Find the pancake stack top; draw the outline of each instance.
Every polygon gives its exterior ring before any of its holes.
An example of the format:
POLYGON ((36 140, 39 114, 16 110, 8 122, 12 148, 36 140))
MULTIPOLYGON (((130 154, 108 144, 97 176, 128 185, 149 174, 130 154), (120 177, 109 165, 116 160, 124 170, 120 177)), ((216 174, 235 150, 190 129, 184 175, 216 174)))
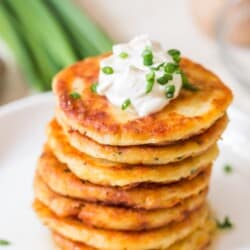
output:
POLYGON ((181 249, 199 250, 205 248, 210 243, 215 224, 206 204, 206 199, 213 162, 219 153, 216 144, 228 122, 226 110, 232 99, 231 91, 212 73, 187 59, 182 59, 179 65, 191 83, 200 89, 194 92, 182 89, 179 96, 159 112, 141 118, 114 106, 104 97, 92 92, 91 85, 98 80, 99 62, 105 55, 86 59, 60 72, 54 79, 53 88, 57 101, 55 118, 49 123, 47 131, 48 139, 38 163, 34 182, 35 194, 34 209, 41 221, 45 223, 53 233, 54 242, 61 250, 90 249, 121 250, 139 250, 162 249, 174 250, 181 249), (73 92, 78 92, 79 96, 72 96, 73 92))

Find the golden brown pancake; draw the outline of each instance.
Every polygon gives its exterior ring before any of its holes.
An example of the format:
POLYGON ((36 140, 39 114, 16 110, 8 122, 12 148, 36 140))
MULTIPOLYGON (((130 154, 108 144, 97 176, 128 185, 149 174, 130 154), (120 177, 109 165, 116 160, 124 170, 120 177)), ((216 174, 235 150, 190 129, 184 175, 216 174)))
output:
MULTIPOLYGON (((218 154, 218 150, 217 146, 214 146, 199 156, 198 156, 174 163, 166 165, 132 165, 116 163, 101 159, 91 157, 76 150, 75 148, 71 147, 59 126, 55 121, 52 121, 48 127, 48 145, 59 161, 65 163, 72 172, 81 179, 88 181, 95 184, 115 186, 124 186, 142 182, 163 183, 168 183, 175 182, 184 178, 191 177, 204 169, 209 164, 214 161, 218 154)), ((85 147, 89 147, 88 143, 85 147)))
POLYGON ((110 230, 106 230, 90 227, 75 219, 58 217, 40 202, 36 200, 33 205, 35 211, 41 221, 53 231, 71 240, 80 242, 95 248, 100 248, 106 250, 125 250, 123 249, 136 250, 165 249, 177 242, 183 239, 200 227, 205 224, 208 217, 208 209, 206 205, 193 212, 184 220, 180 222, 171 224, 165 227, 160 228, 147 231, 133 232, 126 232, 110 230))
POLYGON ((207 194, 207 190, 184 200, 180 203, 172 208, 164 209, 147 210, 141 209, 135 209, 120 207, 103 205, 101 204, 91 203, 80 200, 67 197, 57 194, 50 189, 37 174, 34 183, 35 197, 49 208, 54 213, 59 217, 73 217, 78 219, 86 224, 99 228, 112 229, 112 230, 135 231, 146 230, 161 227, 173 222, 181 221, 187 217, 193 211, 204 204, 207 194))
POLYGON ((217 120, 224 115, 225 111, 232 100, 232 93, 222 82, 218 77, 211 72, 200 65, 195 63, 188 59, 184 58, 180 61, 180 66, 192 84, 200 89, 194 92, 182 89, 179 96, 159 112, 140 118, 136 117, 135 114, 121 110, 121 108, 113 106, 105 97, 91 92, 90 88, 93 83, 98 81, 99 65, 100 60, 105 56, 94 57, 81 61, 65 69, 55 76, 53 83, 53 90, 57 99, 57 104, 60 110, 57 114, 67 125, 101 144, 118 145, 137 145, 153 143, 172 142, 187 138, 200 133, 210 127, 217 120), (81 93, 81 98, 76 100, 69 96, 74 91, 81 93))
POLYGON ((211 166, 209 166, 195 177, 191 179, 183 180, 173 184, 160 185, 149 183, 142 184, 134 187, 124 188, 120 187, 102 186, 83 181, 71 173, 65 164, 59 162, 48 148, 49 147, 45 147, 44 152, 38 162, 37 172, 46 184, 54 191, 60 194, 92 202, 101 202, 106 204, 119 205, 130 207, 149 209, 161 208, 165 208, 173 206, 184 199, 197 194, 208 187, 211 171, 211 166))
MULTIPOLYGON (((226 127, 228 120, 226 115, 220 119, 210 128, 200 135, 191 138, 174 144, 157 146, 155 145, 126 146, 117 146, 101 145, 76 131, 71 129, 65 125, 62 121, 61 124, 64 129, 64 133, 71 145, 75 147, 79 151, 87 154, 93 157, 122 163, 131 164, 165 164, 182 160, 188 157, 199 155, 215 144, 226 127)), ((53 130, 59 130, 61 129, 54 124, 52 126, 53 130)))
MULTIPOLYGON (((173 244, 173 245, 166 249, 167 250, 206 250, 211 241, 212 240, 215 229, 215 223, 213 219, 209 218, 208 218, 206 222, 204 224, 182 240, 173 244)), ((61 235, 54 233, 53 232, 52 236, 55 243, 57 247, 61 250, 96 250, 97 248, 90 247, 85 244, 73 241, 66 238, 61 235)), ((99 248, 100 250, 103 248, 99 248)))

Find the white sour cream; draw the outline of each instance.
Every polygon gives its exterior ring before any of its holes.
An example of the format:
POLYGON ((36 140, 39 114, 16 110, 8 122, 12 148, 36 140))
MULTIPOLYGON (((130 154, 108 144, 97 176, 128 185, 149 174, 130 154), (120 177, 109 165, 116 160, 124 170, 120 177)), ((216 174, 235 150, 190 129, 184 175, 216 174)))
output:
POLYGON ((149 40, 148 36, 143 35, 139 36, 127 43, 115 45, 113 47, 113 54, 100 62, 99 83, 98 81, 97 92, 98 94, 106 96, 111 103, 116 106, 121 107, 124 102, 129 99, 131 103, 127 110, 130 111, 135 111, 138 116, 142 117, 161 110, 172 100, 178 96, 182 85, 182 79, 180 74, 172 73, 173 79, 168 81, 167 85, 175 85, 175 91, 172 98, 166 98, 166 85, 160 85, 156 80, 156 79, 164 74, 164 70, 162 66, 159 71, 155 71, 155 79, 153 87, 151 92, 146 93, 146 88, 147 84, 146 75, 152 71, 151 67, 157 66, 162 63, 173 62, 172 58, 166 52, 158 42, 154 42, 149 40), (153 65, 149 66, 145 66, 143 63, 143 59, 142 54, 145 48, 150 48, 153 54, 153 65), (105 66, 112 67, 113 71, 113 74, 105 74, 102 70, 105 66), (121 58, 120 54, 125 52, 128 56, 125 58, 121 58))

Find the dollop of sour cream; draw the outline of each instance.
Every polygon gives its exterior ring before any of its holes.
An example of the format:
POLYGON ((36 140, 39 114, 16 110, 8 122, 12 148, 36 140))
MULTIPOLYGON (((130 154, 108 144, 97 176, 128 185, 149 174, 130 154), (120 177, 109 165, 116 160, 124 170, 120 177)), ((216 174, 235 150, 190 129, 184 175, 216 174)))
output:
POLYGON ((181 74, 176 72, 172 72, 171 79, 168 79, 167 83, 161 84, 159 82, 161 78, 166 74, 164 67, 168 63, 176 63, 173 59, 159 43, 154 41, 149 40, 148 35, 143 35, 135 38, 128 43, 118 44, 113 46, 113 54, 105 59, 101 60, 100 65, 99 80, 96 90, 98 94, 106 96, 109 101, 114 105, 132 112, 136 112, 137 116, 142 117, 161 110, 172 100, 178 96, 182 86, 182 81, 181 74), (152 58, 151 65, 145 65, 145 50, 151 52, 152 58), (166 90, 170 90, 172 91, 169 96, 166 90))

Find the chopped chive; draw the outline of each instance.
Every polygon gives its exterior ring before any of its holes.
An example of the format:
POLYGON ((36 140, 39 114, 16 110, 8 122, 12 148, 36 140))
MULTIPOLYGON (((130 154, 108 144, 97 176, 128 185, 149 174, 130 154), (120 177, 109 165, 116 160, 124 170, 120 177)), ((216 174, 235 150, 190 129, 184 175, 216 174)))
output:
POLYGON ((166 88, 166 97, 170 99, 171 98, 174 96, 175 90, 175 86, 173 85, 167 85, 166 88))
POLYGON ((176 63, 179 63, 181 59, 180 55, 181 57, 181 55, 180 51, 176 49, 171 49, 167 51, 169 52, 168 53, 176 63))
POLYGON ((80 94, 76 92, 73 92, 69 94, 70 97, 75 100, 79 99, 81 96, 80 94))
POLYGON ((152 70, 150 73, 146 74, 146 79, 147 83, 146 90, 146 94, 150 93, 152 90, 154 84, 155 78, 155 74, 152 70))
POLYGON ((168 53, 170 56, 177 55, 179 55, 180 57, 181 54, 179 50, 175 49, 170 49, 169 48, 168 53))
POLYGON ((189 82, 187 77, 183 71, 179 70, 176 73, 180 74, 182 79, 182 87, 187 90, 195 92, 199 90, 200 89, 196 86, 190 83, 189 82))
POLYGON ((223 169, 224 169, 224 172, 228 174, 228 173, 232 173, 233 169, 231 165, 227 164, 226 164, 223 169))
POLYGON ((171 62, 167 63, 164 67, 164 71, 167 73, 171 73, 170 74, 175 72, 178 68, 178 65, 176 63, 172 63, 171 62))
POLYGON ((181 61, 181 57, 179 55, 176 55, 172 56, 172 59, 177 63, 179 63, 181 61))
POLYGON ((98 83, 93 83, 90 88, 93 93, 97 93, 97 89, 98 83))
POLYGON ((124 52, 121 52, 119 55, 120 58, 124 59, 128 58, 128 53, 124 52))
POLYGON ((193 85, 188 82, 184 82, 186 83, 182 83, 182 87, 187 90, 195 92, 199 90, 199 88, 198 87, 193 85))
POLYGON ((114 72, 113 68, 109 66, 106 66, 102 68, 102 72, 106 74, 113 74, 114 72))
POLYGON ((166 73, 161 76, 162 77, 157 78, 157 82, 161 85, 164 85, 168 83, 168 81, 173 79, 172 75, 170 74, 166 74, 166 73))
POLYGON ((143 60, 143 64, 146 66, 151 66, 153 63, 153 54, 150 48, 145 48, 142 54, 143 60))
POLYGON ((126 99, 128 100, 125 100, 121 107, 122 110, 124 110, 128 108, 131 104, 131 103, 130 99, 126 99))
POLYGON ((5 246, 10 245, 10 242, 6 240, 2 239, 0 239, 0 246, 5 246))
POLYGON ((231 229, 233 226, 233 224, 228 216, 226 216, 222 222, 221 222, 217 220, 217 227, 220 229, 231 229))

